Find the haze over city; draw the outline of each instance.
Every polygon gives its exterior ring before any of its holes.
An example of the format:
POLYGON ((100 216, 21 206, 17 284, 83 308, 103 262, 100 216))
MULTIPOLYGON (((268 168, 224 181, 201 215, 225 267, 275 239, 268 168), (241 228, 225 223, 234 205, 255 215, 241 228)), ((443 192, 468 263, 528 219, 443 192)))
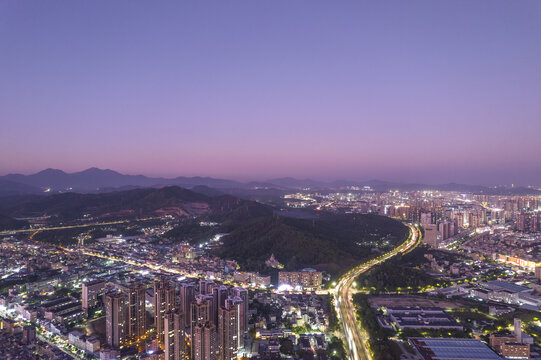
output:
POLYGON ((190 2, 165 1, 155 5, 134 1, 51 2, 9 1, 0 2, 0 141, 0 173, 34 173, 50 167, 72 172, 95 166, 125 173, 155 176, 209 176, 243 180, 258 180, 286 176, 331 180, 342 179, 360 180, 379 179, 400 182, 541 185, 541 158, 538 138, 541 131, 541 4, 537 1, 414 1, 360 2, 356 1, 190 2))

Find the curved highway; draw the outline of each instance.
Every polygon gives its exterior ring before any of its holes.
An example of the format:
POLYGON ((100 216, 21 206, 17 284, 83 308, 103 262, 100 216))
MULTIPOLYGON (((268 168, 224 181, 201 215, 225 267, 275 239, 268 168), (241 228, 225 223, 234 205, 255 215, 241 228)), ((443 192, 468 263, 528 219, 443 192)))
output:
POLYGON ((406 252, 417 246, 420 237, 418 229, 412 225, 408 225, 410 229, 410 233, 408 239, 397 247, 390 251, 378 257, 360 265, 349 271, 341 277, 334 289, 335 306, 343 337, 346 351, 350 360, 372 360, 372 355, 369 350, 368 341, 368 337, 357 319, 354 305, 352 299, 352 289, 356 278, 364 272, 398 254, 406 252))

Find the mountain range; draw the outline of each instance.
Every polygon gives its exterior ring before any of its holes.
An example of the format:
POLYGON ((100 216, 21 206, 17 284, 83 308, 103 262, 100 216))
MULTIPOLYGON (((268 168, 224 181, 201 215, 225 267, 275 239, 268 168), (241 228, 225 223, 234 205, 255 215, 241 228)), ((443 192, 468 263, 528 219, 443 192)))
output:
POLYGON ((69 173, 56 169, 47 169, 31 175, 11 174, 0 176, 0 196, 6 196, 66 192, 74 192, 85 193, 114 191, 148 187, 179 186, 190 189, 200 187, 202 191, 213 191, 212 196, 221 193, 228 193, 238 195, 238 191, 296 190, 308 188, 321 190, 330 189, 335 189, 348 186, 367 186, 376 191, 387 191, 392 189, 403 190, 440 190, 470 192, 484 194, 506 194, 513 195, 540 194, 540 190, 522 187, 508 188, 496 188, 477 185, 469 185, 452 183, 437 185, 395 183, 378 180, 362 181, 341 180, 330 182, 326 182, 309 179, 297 179, 289 177, 271 179, 264 181, 243 182, 209 177, 178 177, 174 178, 152 177, 141 175, 127 175, 108 169, 99 169, 94 167, 80 172, 69 173), (237 189, 237 194, 231 191, 237 189))

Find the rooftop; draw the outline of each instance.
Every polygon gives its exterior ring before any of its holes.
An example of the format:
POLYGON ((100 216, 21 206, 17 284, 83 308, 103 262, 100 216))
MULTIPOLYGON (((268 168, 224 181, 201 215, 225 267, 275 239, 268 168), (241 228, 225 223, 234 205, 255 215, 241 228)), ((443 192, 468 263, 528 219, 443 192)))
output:
POLYGON ((462 339, 452 338, 448 339, 434 338, 410 338, 409 342, 420 355, 423 360, 466 360, 501 359, 501 357, 494 352, 485 344, 479 340, 475 339, 462 339))
POLYGON ((492 287, 498 287, 508 291, 515 292, 521 292, 531 290, 530 288, 512 283, 499 280, 491 280, 493 281, 488 281, 487 284, 492 287))

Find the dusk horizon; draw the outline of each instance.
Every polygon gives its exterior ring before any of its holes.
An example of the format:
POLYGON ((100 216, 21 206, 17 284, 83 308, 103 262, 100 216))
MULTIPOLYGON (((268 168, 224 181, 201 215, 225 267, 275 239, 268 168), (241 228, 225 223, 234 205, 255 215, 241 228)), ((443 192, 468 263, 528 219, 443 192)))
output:
POLYGON ((264 182, 279 179, 311 180, 324 183, 330 183, 340 181, 355 183, 365 183, 373 181, 378 181, 401 184, 415 184, 434 185, 459 184, 477 186, 497 186, 536 187, 541 186, 541 182, 522 183, 520 182, 505 182, 489 181, 485 182, 459 181, 450 180, 446 181, 429 181, 426 177, 424 181, 419 180, 388 178, 376 175, 372 176, 353 175, 349 176, 314 176, 306 175, 294 176, 290 174, 262 176, 258 177, 254 176, 243 177, 234 175, 230 176, 217 174, 212 175, 197 173, 192 174, 183 172, 158 174, 148 173, 144 171, 120 171, 113 168, 91 166, 73 170, 50 167, 34 171, 22 172, 12 172, 0 173, 0 177, 8 175, 33 175, 50 170, 58 170, 67 174, 80 173, 90 170, 111 171, 124 175, 135 176, 144 176, 150 178, 154 178, 173 179, 179 177, 197 177, 219 179, 230 180, 240 182, 264 182))
POLYGON ((541 129, 541 7, 536 1, 457 1, 437 2, 416 0, 405 2, 345 2, 340 5, 323 2, 294 2, 211 4, 165 2, 149 8, 142 3, 129 1, 80 3, 67 1, 40 3, 21 1, 0 3, 0 114, 3 129, 0 144, 0 173, 31 173, 50 167, 71 172, 94 166, 132 174, 141 173, 153 176, 208 176, 238 179, 260 179, 285 176, 329 179, 352 178, 377 178, 402 182, 541 185, 541 158, 537 139, 541 129))
POLYGON ((43 360, 541 360, 541 0, 259 0, 156 1, 140 0, 0 0, 0 359, 43 360))

